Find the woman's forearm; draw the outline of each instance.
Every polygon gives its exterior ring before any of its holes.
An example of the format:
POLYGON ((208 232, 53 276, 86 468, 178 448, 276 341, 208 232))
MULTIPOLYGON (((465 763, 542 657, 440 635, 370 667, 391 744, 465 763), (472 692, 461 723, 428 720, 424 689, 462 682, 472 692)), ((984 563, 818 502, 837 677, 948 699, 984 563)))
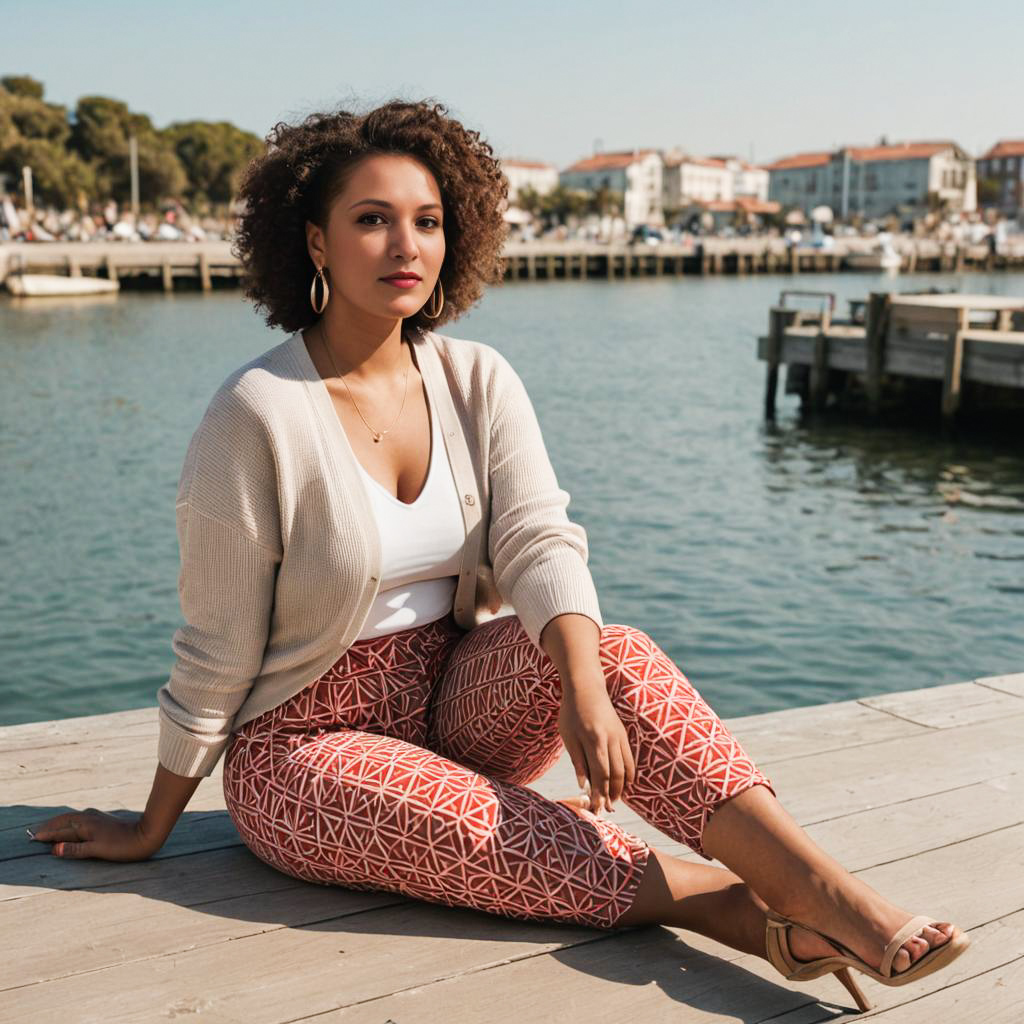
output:
POLYGON ((557 667, 564 691, 581 692, 595 688, 606 691, 606 683, 599 655, 600 629, 595 621, 587 615, 576 613, 564 613, 553 618, 546 624, 540 635, 540 645, 557 667))
POLYGON ((156 850, 166 841, 203 777, 187 777, 171 772, 158 762, 154 780, 146 807, 138 826, 139 831, 156 850))

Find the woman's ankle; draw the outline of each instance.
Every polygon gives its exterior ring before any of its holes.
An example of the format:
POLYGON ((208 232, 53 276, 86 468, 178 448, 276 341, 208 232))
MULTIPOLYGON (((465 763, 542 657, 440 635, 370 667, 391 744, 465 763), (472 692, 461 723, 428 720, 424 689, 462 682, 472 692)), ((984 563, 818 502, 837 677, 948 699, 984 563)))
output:
POLYGON ((815 872, 810 872, 786 889, 785 895, 778 900, 778 905, 773 905, 774 910, 797 921, 810 924, 822 921, 848 908, 848 902, 842 880, 825 876, 815 872))

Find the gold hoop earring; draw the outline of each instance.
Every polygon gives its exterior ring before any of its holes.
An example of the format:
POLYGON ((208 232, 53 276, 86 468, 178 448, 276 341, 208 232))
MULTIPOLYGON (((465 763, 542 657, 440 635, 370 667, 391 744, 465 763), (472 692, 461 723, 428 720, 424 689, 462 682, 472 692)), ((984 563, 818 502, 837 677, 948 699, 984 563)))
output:
POLYGON ((323 267, 318 267, 311 284, 310 299, 313 310, 318 314, 322 313, 326 306, 329 298, 329 287, 323 273, 323 267), (316 303, 315 292, 318 277, 320 281, 323 295, 322 304, 318 307, 316 303))
POLYGON ((433 291, 431 297, 432 303, 436 306, 436 310, 432 312, 428 311, 425 305, 423 308, 424 315, 432 319, 439 317, 444 305, 444 299, 443 288, 440 279, 438 279, 435 291, 440 289, 440 299, 438 300, 433 291))

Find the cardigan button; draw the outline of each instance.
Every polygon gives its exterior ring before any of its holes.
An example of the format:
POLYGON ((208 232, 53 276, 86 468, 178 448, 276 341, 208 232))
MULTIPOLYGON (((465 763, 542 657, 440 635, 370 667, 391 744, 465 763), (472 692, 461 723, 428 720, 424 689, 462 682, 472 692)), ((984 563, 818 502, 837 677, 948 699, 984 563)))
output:
POLYGON ((454 436, 454 434, 455 432, 451 430, 448 431, 448 436, 454 436))
POLYGON ((471 505, 475 504, 475 497, 471 494, 465 494, 465 500, 466 504, 471 505))

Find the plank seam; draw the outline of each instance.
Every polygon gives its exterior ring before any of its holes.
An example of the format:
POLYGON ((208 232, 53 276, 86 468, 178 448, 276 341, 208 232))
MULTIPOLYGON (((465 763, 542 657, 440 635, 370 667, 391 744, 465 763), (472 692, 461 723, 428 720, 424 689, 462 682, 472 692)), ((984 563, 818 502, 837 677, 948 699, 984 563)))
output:
POLYGON ((1017 699, 1024 700, 1024 695, 1017 694, 991 685, 978 680, 973 680, 974 684, 985 688, 1005 696, 1009 696, 1017 699))
MULTIPOLYGON (((934 731, 940 731, 942 727, 931 726, 926 723, 920 722, 897 713, 886 708, 877 707, 867 704, 860 700, 857 701, 863 706, 906 722, 934 731)), ((866 700, 873 698, 864 698, 866 700)))

